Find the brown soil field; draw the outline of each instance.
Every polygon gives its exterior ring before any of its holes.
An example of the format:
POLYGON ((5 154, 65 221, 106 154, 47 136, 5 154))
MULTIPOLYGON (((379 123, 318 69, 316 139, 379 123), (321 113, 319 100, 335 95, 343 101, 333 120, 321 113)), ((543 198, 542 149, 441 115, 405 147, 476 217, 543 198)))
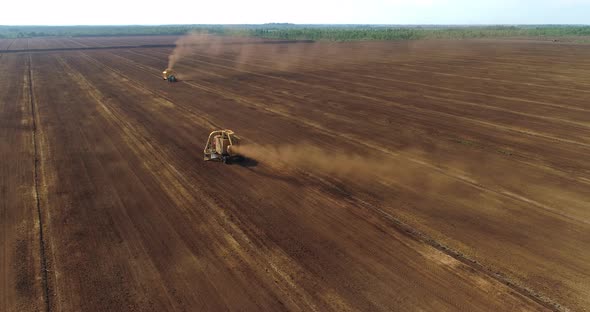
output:
POLYGON ((324 43, 280 43, 220 37, 194 44, 192 52, 175 65, 181 81, 167 84, 159 75, 168 63, 171 47, 140 48, 141 45, 172 45, 177 37, 76 38, 0 40, 0 286, 0 311, 548 311, 590 311, 590 45, 524 40, 484 40, 324 43), (210 130, 233 129, 253 151, 245 162, 226 165, 202 160, 202 150, 210 130), (80 50, 46 51, 67 48, 80 50))

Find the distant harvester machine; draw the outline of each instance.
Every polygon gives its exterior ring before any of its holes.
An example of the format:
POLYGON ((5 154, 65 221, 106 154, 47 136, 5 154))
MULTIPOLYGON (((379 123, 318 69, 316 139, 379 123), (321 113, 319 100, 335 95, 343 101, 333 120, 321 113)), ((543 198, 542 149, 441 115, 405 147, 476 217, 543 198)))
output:
POLYGON ((177 82, 176 73, 171 69, 167 69, 162 72, 162 77, 163 79, 168 81, 169 82, 177 82))
POLYGON ((206 145, 204 149, 204 160, 216 160, 224 162, 222 163, 227 163, 233 160, 239 160, 243 157, 237 153, 236 150, 237 145, 239 144, 240 138, 234 134, 233 130, 217 130, 210 133, 206 145))

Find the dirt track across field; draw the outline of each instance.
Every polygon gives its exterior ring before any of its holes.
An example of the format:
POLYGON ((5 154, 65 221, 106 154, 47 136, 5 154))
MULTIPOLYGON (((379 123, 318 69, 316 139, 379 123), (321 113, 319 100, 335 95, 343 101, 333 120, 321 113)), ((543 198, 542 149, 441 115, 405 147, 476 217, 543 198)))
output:
POLYGON ((0 311, 380 311, 449 310, 482 311, 590 311, 590 61, 590 46, 530 41, 502 40, 271 44, 223 39, 199 46, 175 65, 181 81, 173 84, 160 79, 172 48, 136 48, 140 45, 173 45, 175 37, 131 37, 0 40, 0 49, 9 50, 131 46, 112 50, 44 51, 0 54, 0 267, 0 311), (230 128, 242 137, 249 160, 228 165, 202 161, 202 149, 210 130, 230 128))

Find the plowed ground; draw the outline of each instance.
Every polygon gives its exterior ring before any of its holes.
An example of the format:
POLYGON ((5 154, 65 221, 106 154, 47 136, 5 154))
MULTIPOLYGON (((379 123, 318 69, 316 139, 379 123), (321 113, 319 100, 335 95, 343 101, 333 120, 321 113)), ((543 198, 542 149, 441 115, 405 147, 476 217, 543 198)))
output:
MULTIPOLYGON (((202 44, 175 66, 182 80, 174 84, 163 82, 159 74, 166 67, 171 48, 61 51, 0 54, 0 311, 349 311, 463 310, 467 311, 562 310, 588 311, 590 304, 590 82, 590 46, 530 41, 423 41, 411 42, 250 44, 230 39, 219 39, 213 44, 202 44), (248 143, 293 148, 292 163, 272 153, 234 165, 202 161, 202 149, 210 130, 231 128, 248 143), (311 145, 322 153, 299 155, 311 145)), ((2 50, 151 44, 149 37, 0 41, 2 50)), ((172 44, 175 38, 156 37, 157 44, 172 44)))

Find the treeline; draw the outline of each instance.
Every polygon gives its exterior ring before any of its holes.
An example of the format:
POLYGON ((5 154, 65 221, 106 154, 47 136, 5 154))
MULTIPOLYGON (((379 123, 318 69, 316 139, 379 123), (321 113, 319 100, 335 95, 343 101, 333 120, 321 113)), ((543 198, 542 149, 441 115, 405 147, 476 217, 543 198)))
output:
POLYGON ((22 38, 45 37, 80 37, 103 36, 125 36, 136 35, 140 36, 145 35, 182 35, 196 28, 191 25, 183 25, 173 26, 169 26, 0 26, 0 38, 22 38))
POLYGON ((192 31, 205 32, 218 35, 243 36, 248 36, 273 39, 298 40, 296 39, 345 41, 350 40, 398 40, 431 39, 489 38, 506 37, 537 37, 590 36, 590 26, 565 26, 547 25, 525 26, 401 26, 379 25, 298 25, 282 23, 273 23, 260 25, 174 25, 152 26, 0 26, 0 38, 64 37, 105 36, 118 36, 181 35, 192 31))
POLYGON ((339 41, 354 40, 404 40, 427 39, 456 39, 479 38, 518 37, 552 37, 575 36, 590 36, 590 26, 538 26, 534 27, 526 26, 478 26, 450 27, 446 26, 434 27, 430 26, 426 27, 368 27, 356 26, 345 28, 338 27, 304 28, 293 28, 255 29, 250 31, 252 36, 276 39, 288 39, 335 40, 339 41))

